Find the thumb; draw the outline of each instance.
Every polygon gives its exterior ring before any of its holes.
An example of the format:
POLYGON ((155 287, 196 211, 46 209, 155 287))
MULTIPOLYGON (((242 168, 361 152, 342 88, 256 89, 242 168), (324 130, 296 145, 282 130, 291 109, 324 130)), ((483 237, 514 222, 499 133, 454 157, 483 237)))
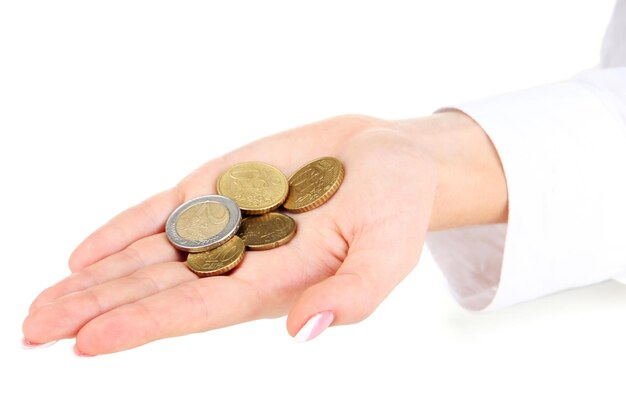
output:
POLYGON ((320 334, 328 325, 349 324, 358 322, 367 318, 416 264, 422 247, 426 230, 426 222, 418 223, 414 222, 407 225, 396 218, 365 229, 356 234, 350 245, 347 256, 335 275, 310 287, 303 292, 290 311, 287 320, 287 331, 300 342, 308 341, 320 334), (395 224, 386 224, 390 221, 395 224))

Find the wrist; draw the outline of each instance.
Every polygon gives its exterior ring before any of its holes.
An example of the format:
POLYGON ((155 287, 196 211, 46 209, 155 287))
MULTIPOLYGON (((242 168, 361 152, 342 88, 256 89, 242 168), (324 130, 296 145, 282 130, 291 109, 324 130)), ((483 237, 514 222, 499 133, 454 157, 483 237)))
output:
POLYGON ((457 110, 448 110, 421 118, 397 121, 397 125, 410 135, 425 154, 432 159, 437 169, 437 181, 433 207, 428 230, 440 230, 471 225, 499 223, 506 222, 508 214, 508 196, 505 177, 498 154, 486 132, 472 118, 457 110))

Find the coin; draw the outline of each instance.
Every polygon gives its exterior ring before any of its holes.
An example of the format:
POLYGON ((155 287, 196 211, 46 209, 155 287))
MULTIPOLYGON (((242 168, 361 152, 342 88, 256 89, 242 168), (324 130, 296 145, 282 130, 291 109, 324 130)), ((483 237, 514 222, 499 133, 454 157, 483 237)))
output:
POLYGON ((275 212, 270 213, 258 216, 247 217, 243 219, 237 235, 242 239, 248 249, 253 250, 265 250, 272 249, 287 243, 293 238, 296 232, 296 223, 294 219, 284 214, 275 212))
POLYGON ((182 212, 175 223, 175 229, 177 234, 186 239, 197 241, 209 238, 216 235, 226 227, 230 215, 227 208, 223 204, 214 202, 204 202, 191 206, 182 212))
POLYGON ((241 220, 241 213, 236 203, 232 200, 226 197, 218 195, 207 195, 190 200, 182 204, 171 214, 166 223, 166 234, 171 243, 177 248, 184 251, 195 252, 206 251, 218 247, 230 239, 238 230, 241 220))
POLYGON ((187 263, 190 269, 200 277, 204 277, 220 275, 225 273, 236 267, 243 259, 245 250, 245 245, 241 238, 234 236, 222 245, 214 249, 208 251, 197 253, 190 253, 187 259, 187 263))
POLYGON ((217 185, 218 194, 234 199, 244 213, 253 215, 267 213, 279 207, 285 201, 289 188, 288 182, 284 174, 276 168, 268 164, 254 161, 237 164, 231 167, 220 176, 217 185))
POLYGON ((337 159, 330 157, 324 157, 315 160, 305 165, 293 174, 289 179, 289 194, 283 206, 285 210, 296 213, 309 211, 325 203, 337 190, 343 181, 344 175, 344 169, 342 163, 337 159))

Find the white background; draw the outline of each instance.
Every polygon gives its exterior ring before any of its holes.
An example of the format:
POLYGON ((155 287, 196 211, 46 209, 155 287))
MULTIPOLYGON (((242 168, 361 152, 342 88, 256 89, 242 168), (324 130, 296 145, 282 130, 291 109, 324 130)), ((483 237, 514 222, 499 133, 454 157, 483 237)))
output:
POLYGON ((162 341, 117 354, 86 359, 73 357, 71 339, 41 350, 20 349, 21 323, 30 302, 40 290, 67 274, 67 257, 78 242, 115 213, 172 184, 205 161, 253 139, 308 122, 343 113, 360 113, 389 118, 424 116, 441 106, 562 79, 595 65, 603 33, 612 9, 612 1, 463 1, 305 2, 0 1, 0 155, 2 286, 0 290, 0 412, 29 411, 106 412, 117 411, 399 411, 624 411, 623 384, 626 306, 626 286, 612 282, 566 292, 488 314, 463 311, 447 293, 443 278, 426 252, 416 270, 402 283, 369 319, 357 325, 332 328, 310 343, 297 346, 287 334, 284 319, 259 321, 215 331, 162 341))

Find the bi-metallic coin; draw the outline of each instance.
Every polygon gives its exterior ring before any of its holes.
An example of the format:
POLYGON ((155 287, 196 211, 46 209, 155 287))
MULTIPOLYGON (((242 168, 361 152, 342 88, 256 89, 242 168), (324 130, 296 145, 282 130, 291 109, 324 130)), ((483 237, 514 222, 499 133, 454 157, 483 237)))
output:
POLYGON ((192 252, 201 252, 215 248, 223 244, 236 234, 241 221, 241 211, 234 201, 226 197, 218 195, 207 195, 190 200, 181 205, 171 214, 166 223, 166 234, 171 243, 180 250, 192 252))

